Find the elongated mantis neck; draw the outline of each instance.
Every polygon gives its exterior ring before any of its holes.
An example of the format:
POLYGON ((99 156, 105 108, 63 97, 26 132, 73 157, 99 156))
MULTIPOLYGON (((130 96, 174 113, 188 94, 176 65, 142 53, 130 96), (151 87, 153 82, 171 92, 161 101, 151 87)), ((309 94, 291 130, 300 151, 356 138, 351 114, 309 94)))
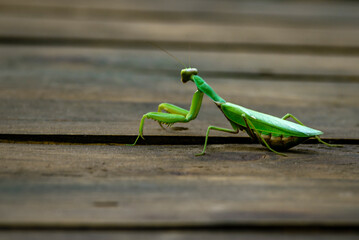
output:
POLYGON ((191 77, 193 81, 196 85, 199 90, 204 93, 209 97, 215 102, 220 103, 225 103, 226 101, 219 96, 202 78, 197 75, 192 75, 191 77))

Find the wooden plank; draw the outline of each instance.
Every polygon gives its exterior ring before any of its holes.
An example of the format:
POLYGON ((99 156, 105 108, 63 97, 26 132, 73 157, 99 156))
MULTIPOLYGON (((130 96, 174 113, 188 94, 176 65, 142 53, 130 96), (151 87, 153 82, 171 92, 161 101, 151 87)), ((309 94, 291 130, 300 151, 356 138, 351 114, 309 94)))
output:
MULTIPOLYGON (((156 103, 114 103, 108 102, 102 103, 87 101, 83 102, 79 101, 43 100, 10 100, 6 101, 2 100, 0 106, 2 117, 0 124, 1 134, 77 134, 84 135, 88 134, 101 135, 127 135, 134 136, 138 134, 138 129, 140 120, 143 114, 152 111, 156 111, 158 103, 163 102, 163 100, 156 103)), ((288 112, 292 113, 309 126, 313 128, 322 130, 325 134, 323 136, 327 138, 358 139, 359 134, 356 120, 358 115, 357 107, 346 108, 336 107, 327 108, 320 105, 311 108, 294 106, 290 107, 270 106, 252 104, 248 106, 254 109, 280 117, 285 115, 288 112)), ((146 121, 144 132, 145 136, 153 135, 158 136, 204 136, 208 126, 212 125, 226 127, 230 127, 230 125, 214 105, 204 104, 199 116, 196 120, 186 124, 177 123, 172 129, 163 130, 156 122, 150 120, 146 121)), ((189 109, 189 100, 185 103, 168 101, 189 109)), ((217 132, 213 132, 210 136, 233 136, 225 133, 217 132)), ((240 132, 237 136, 248 136, 244 133, 240 132)))
POLYGON ((73 2, 29 1, 5 1, 0 7, 0 11, 3 11, 1 22, 2 35, 23 36, 28 36, 84 38, 130 40, 171 41, 188 41, 188 36, 193 36, 194 42, 215 42, 233 43, 270 44, 334 46, 357 46, 358 34, 356 26, 351 24, 356 23, 358 4, 350 3, 309 3, 289 3, 243 2, 223 1, 219 9, 216 2, 191 1, 185 4, 175 2, 163 4, 161 0, 149 4, 145 1, 109 1, 102 3, 77 1, 73 2), (111 15, 118 16, 119 22, 101 21, 111 15), (222 23, 226 26, 219 26, 213 23, 222 23), (113 10, 122 10, 119 14, 113 10), (300 21, 304 22, 304 26, 300 26, 300 21), (161 19, 153 18, 161 15, 161 19), (274 22, 273 27, 267 25, 274 22), (15 13, 20 10, 20 16, 15 13), (60 19, 50 19, 54 16, 60 19), (79 16, 82 20, 76 21, 79 16), (22 17, 27 17, 25 22, 22 17), (44 19, 48 19, 44 25, 44 19), (177 19, 172 17, 178 15, 177 19))
POLYGON ((55 2, 31 1, 26 3, 19 1, 10 3, 5 1, 0 7, 0 14, 3 18, 2 34, 0 42, 8 44, 39 44, 103 46, 115 48, 124 48, 136 46, 142 48, 147 47, 147 41, 159 42, 169 49, 187 49, 190 43, 192 49, 203 50, 229 51, 297 53, 304 54, 358 55, 357 36, 357 17, 356 13, 359 5, 350 3, 342 4, 325 3, 307 4, 296 3, 284 4, 242 2, 238 5, 232 2, 222 3, 220 8, 213 2, 204 4, 200 1, 189 4, 164 4, 160 1, 150 4, 140 1, 127 3, 128 1, 101 3, 101 5, 79 1, 75 3, 64 2, 59 4, 55 2), (193 40, 187 37, 193 35, 193 40), (199 8, 203 4, 205 8, 199 8))
POLYGON ((359 207, 357 199, 359 195, 357 154, 359 149, 356 145, 346 146, 341 149, 329 149, 320 145, 302 145, 291 151, 287 158, 276 155, 259 146, 251 145, 211 145, 206 156, 200 157, 192 156, 200 150, 198 146, 140 146, 136 147, 120 146, 105 146, 0 144, 1 157, 0 166, 0 226, 43 226, 55 224, 59 226, 125 226, 176 226, 209 224, 260 225, 293 225, 298 226, 312 224, 334 226, 359 224, 359 207))
MULTIPOLYGON (((2 115, 0 123, 2 133, 90 134, 137 134, 138 122, 143 113, 156 110, 158 103, 169 102, 188 108, 194 89, 193 83, 184 85, 179 82, 178 70, 168 60, 168 56, 159 51, 118 51, 63 48, 2 48, 4 53, 0 62, 1 73, 0 104, 2 115)), ((315 128, 323 129, 328 137, 343 138, 357 138, 359 133, 356 121, 358 114, 358 83, 323 82, 321 83, 309 82, 305 84, 295 81, 274 81, 242 79, 215 79, 206 76, 206 70, 215 66, 215 62, 220 63, 217 68, 224 72, 236 68, 234 63, 229 67, 225 64, 237 59, 243 62, 249 55, 229 58, 226 53, 213 60, 215 56, 211 54, 193 54, 195 59, 203 59, 203 65, 200 65, 200 73, 226 100, 281 117, 290 112, 315 128)), ((203 110, 197 120, 181 127, 190 127, 189 131, 163 131, 153 122, 146 123, 146 134, 159 135, 203 135, 208 125, 227 125, 227 122, 212 102, 205 98, 203 110)), ((265 67, 270 66, 278 70, 281 63, 286 61, 283 57, 276 65, 273 61, 274 57, 258 63, 265 67)), ((296 63, 303 68, 311 66, 304 61, 294 62, 292 66, 295 70, 296 63)), ((247 71, 253 71, 253 66, 260 57, 254 57, 247 71)), ((324 69, 330 69, 331 63, 322 65, 324 69)), ((343 70, 337 71, 348 71, 342 64, 343 70)), ((180 57, 187 54, 181 52, 180 57)))
POLYGON ((173 0, 155 0, 150 2, 143 0, 134 0, 130 1, 126 0, 107 0, 99 2, 95 0, 78 0, 74 1, 68 0, 61 1, 35 0, 23 1, 25 0, 3 0, 2 3, 8 5, 16 6, 19 8, 26 6, 49 7, 63 7, 74 8, 80 11, 87 8, 100 9, 142 10, 151 11, 176 12, 176 11, 193 13, 200 12, 229 13, 250 14, 257 16, 265 15, 274 16, 284 16, 288 18, 295 16, 303 18, 319 18, 327 16, 336 17, 340 19, 348 17, 357 17, 358 4, 354 2, 331 2, 327 1, 305 2, 296 2, 290 1, 286 2, 266 1, 239 1, 223 0, 220 4, 216 1, 196 0, 185 0, 181 2, 173 0))
POLYGON ((285 26, 310 28, 317 27, 325 28, 342 27, 340 28, 357 26, 358 16, 354 13, 355 9, 359 9, 358 5, 336 5, 320 4, 320 6, 311 4, 309 9, 306 5, 297 4, 284 7, 285 3, 273 8, 273 3, 253 6, 241 3, 241 6, 234 6, 232 1, 230 7, 222 2, 220 8, 208 1, 195 3, 192 1, 186 4, 179 4, 176 2, 163 4, 152 2, 149 7, 147 2, 141 2, 137 1, 135 6, 132 2, 124 2, 120 5, 115 2, 107 3, 102 2, 101 5, 94 6, 86 2, 86 4, 70 4, 62 2, 58 4, 49 4, 48 1, 37 4, 31 2, 15 3, 13 1, 6 3, 0 3, 0 13, 4 16, 28 17, 47 18, 58 18, 110 20, 152 21, 156 22, 165 20, 172 22, 204 22, 219 25, 246 25, 251 26, 255 25, 268 26, 285 26), (199 8, 195 5, 205 5, 205 8, 199 8), (320 7, 320 9, 314 9, 320 7))
MULTIPOLYGON (((184 65, 191 65, 198 68, 202 74, 210 73, 209 76, 217 74, 218 79, 232 77, 253 78, 261 79, 282 78, 288 77, 288 80, 307 80, 318 81, 318 77, 322 76, 322 80, 333 81, 349 80, 359 82, 359 57, 355 56, 328 56, 266 53, 214 52, 208 51, 204 52, 192 51, 187 50, 181 51, 171 51, 172 54, 182 61, 184 65), (222 78, 219 73, 224 73, 222 78)), ((91 48, 27 46, 29 47, 1 45, 0 67, 4 74, 10 71, 17 71, 19 75, 26 70, 31 73, 30 69, 39 69, 43 72, 50 67, 56 70, 56 66, 69 69, 70 65, 74 68, 77 67, 96 69, 101 70, 105 68, 106 71, 117 69, 124 71, 144 72, 155 71, 159 74, 163 72, 174 71, 166 74, 179 74, 177 70, 184 67, 162 51, 154 46, 148 44, 148 50, 132 49, 97 49, 91 48)))
MULTIPOLYGON (((178 102, 175 97, 165 97, 152 102, 142 103, 104 100, 96 101, 75 99, 71 100, 59 99, 48 97, 44 93, 44 98, 15 100, 16 99, 2 99, 0 105, 2 116, 0 123, 1 133, 31 133, 54 134, 92 134, 137 135, 140 118, 143 114, 150 111, 156 111, 158 104, 162 102, 170 102, 188 109, 192 92, 188 92, 178 102)), ((283 116, 288 112, 290 112, 312 127, 325 131, 325 137, 342 138, 358 138, 358 128, 356 120, 358 115, 358 107, 339 105, 330 103, 318 104, 310 106, 310 102, 301 106, 295 105, 291 106, 284 104, 285 100, 272 99, 273 105, 267 99, 267 105, 261 102, 244 104, 244 101, 234 101, 253 109, 279 116, 283 116)), ((163 131, 156 122, 146 121, 145 135, 198 135, 203 136, 209 125, 216 125, 226 127, 230 127, 220 111, 206 98, 198 119, 188 124, 176 124, 177 127, 190 128, 186 131, 163 131)), ((213 135, 224 135, 214 131, 213 135)), ((147 93, 151 97, 157 93, 147 93)), ((102 95, 107 92, 99 89, 102 95)), ((146 94, 143 89, 137 92, 146 94)), ((251 101, 251 97, 247 101, 251 101)))
POLYGON ((283 28, 252 26, 219 26, 202 24, 182 23, 177 24, 164 22, 158 23, 135 22, 87 21, 78 21, 66 19, 47 19, 45 25, 43 19, 29 18, 24 21, 24 19, 13 17, 0 16, 0 35, 8 36, 25 37, 34 36, 38 37, 51 38, 61 37, 66 38, 88 38, 101 40, 106 39, 133 41, 137 40, 144 41, 189 41, 205 43, 227 43, 274 44, 297 45, 321 45, 333 47, 352 46, 358 46, 359 38, 359 32, 357 28, 349 29, 303 29, 283 28))

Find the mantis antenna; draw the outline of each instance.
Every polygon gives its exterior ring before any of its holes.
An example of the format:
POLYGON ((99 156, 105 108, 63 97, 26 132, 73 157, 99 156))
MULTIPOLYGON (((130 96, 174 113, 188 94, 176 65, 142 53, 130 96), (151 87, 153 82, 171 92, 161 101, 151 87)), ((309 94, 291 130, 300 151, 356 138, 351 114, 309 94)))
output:
POLYGON ((165 49, 158 45, 152 42, 150 42, 150 44, 156 47, 164 52, 171 57, 177 62, 183 66, 185 67, 183 68, 187 68, 183 62, 181 61, 175 56, 165 49))
POLYGON ((191 45, 189 41, 188 45, 189 44, 188 46, 189 50, 188 48, 189 52, 188 50, 189 53, 188 58, 189 64, 189 68, 191 68, 191 45))

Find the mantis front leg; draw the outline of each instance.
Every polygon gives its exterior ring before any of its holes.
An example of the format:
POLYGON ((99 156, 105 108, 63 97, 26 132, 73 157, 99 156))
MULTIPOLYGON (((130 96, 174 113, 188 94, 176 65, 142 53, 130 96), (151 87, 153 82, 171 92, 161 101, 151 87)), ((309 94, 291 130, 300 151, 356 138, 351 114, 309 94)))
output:
POLYGON ((203 96, 203 92, 197 90, 194 94, 192 100, 191 106, 189 111, 179 107, 172 104, 164 103, 160 104, 158 108, 158 112, 151 112, 144 114, 141 120, 139 130, 139 134, 134 143, 129 145, 135 145, 140 137, 144 140, 143 133, 144 122, 146 118, 158 121, 162 128, 162 123, 169 125, 179 122, 188 122, 196 118, 200 110, 202 102, 203 96), (167 111, 168 113, 160 112, 163 110, 167 111))
MULTIPOLYGON (((158 112, 162 112, 163 110, 167 112, 167 113, 181 115, 185 117, 186 117, 189 112, 188 110, 182 108, 172 104, 166 103, 161 103, 158 107, 158 112)), ((158 122, 161 127, 161 128, 166 129, 162 126, 162 122, 158 121, 158 122)))

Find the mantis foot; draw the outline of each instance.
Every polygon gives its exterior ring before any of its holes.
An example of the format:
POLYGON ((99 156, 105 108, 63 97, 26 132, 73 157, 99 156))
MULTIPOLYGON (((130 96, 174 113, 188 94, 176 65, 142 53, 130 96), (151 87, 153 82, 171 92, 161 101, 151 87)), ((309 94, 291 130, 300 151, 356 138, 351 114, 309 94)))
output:
POLYGON ((317 136, 314 137, 321 143, 329 147, 344 147, 341 145, 330 144, 322 140, 317 136))
POLYGON ((126 144, 126 146, 135 146, 137 142, 140 137, 144 140, 146 139, 140 134, 139 134, 136 139, 134 143, 132 144, 126 144))
POLYGON ((200 152, 202 153, 195 154, 195 156, 201 156, 205 155, 205 152, 200 152))

